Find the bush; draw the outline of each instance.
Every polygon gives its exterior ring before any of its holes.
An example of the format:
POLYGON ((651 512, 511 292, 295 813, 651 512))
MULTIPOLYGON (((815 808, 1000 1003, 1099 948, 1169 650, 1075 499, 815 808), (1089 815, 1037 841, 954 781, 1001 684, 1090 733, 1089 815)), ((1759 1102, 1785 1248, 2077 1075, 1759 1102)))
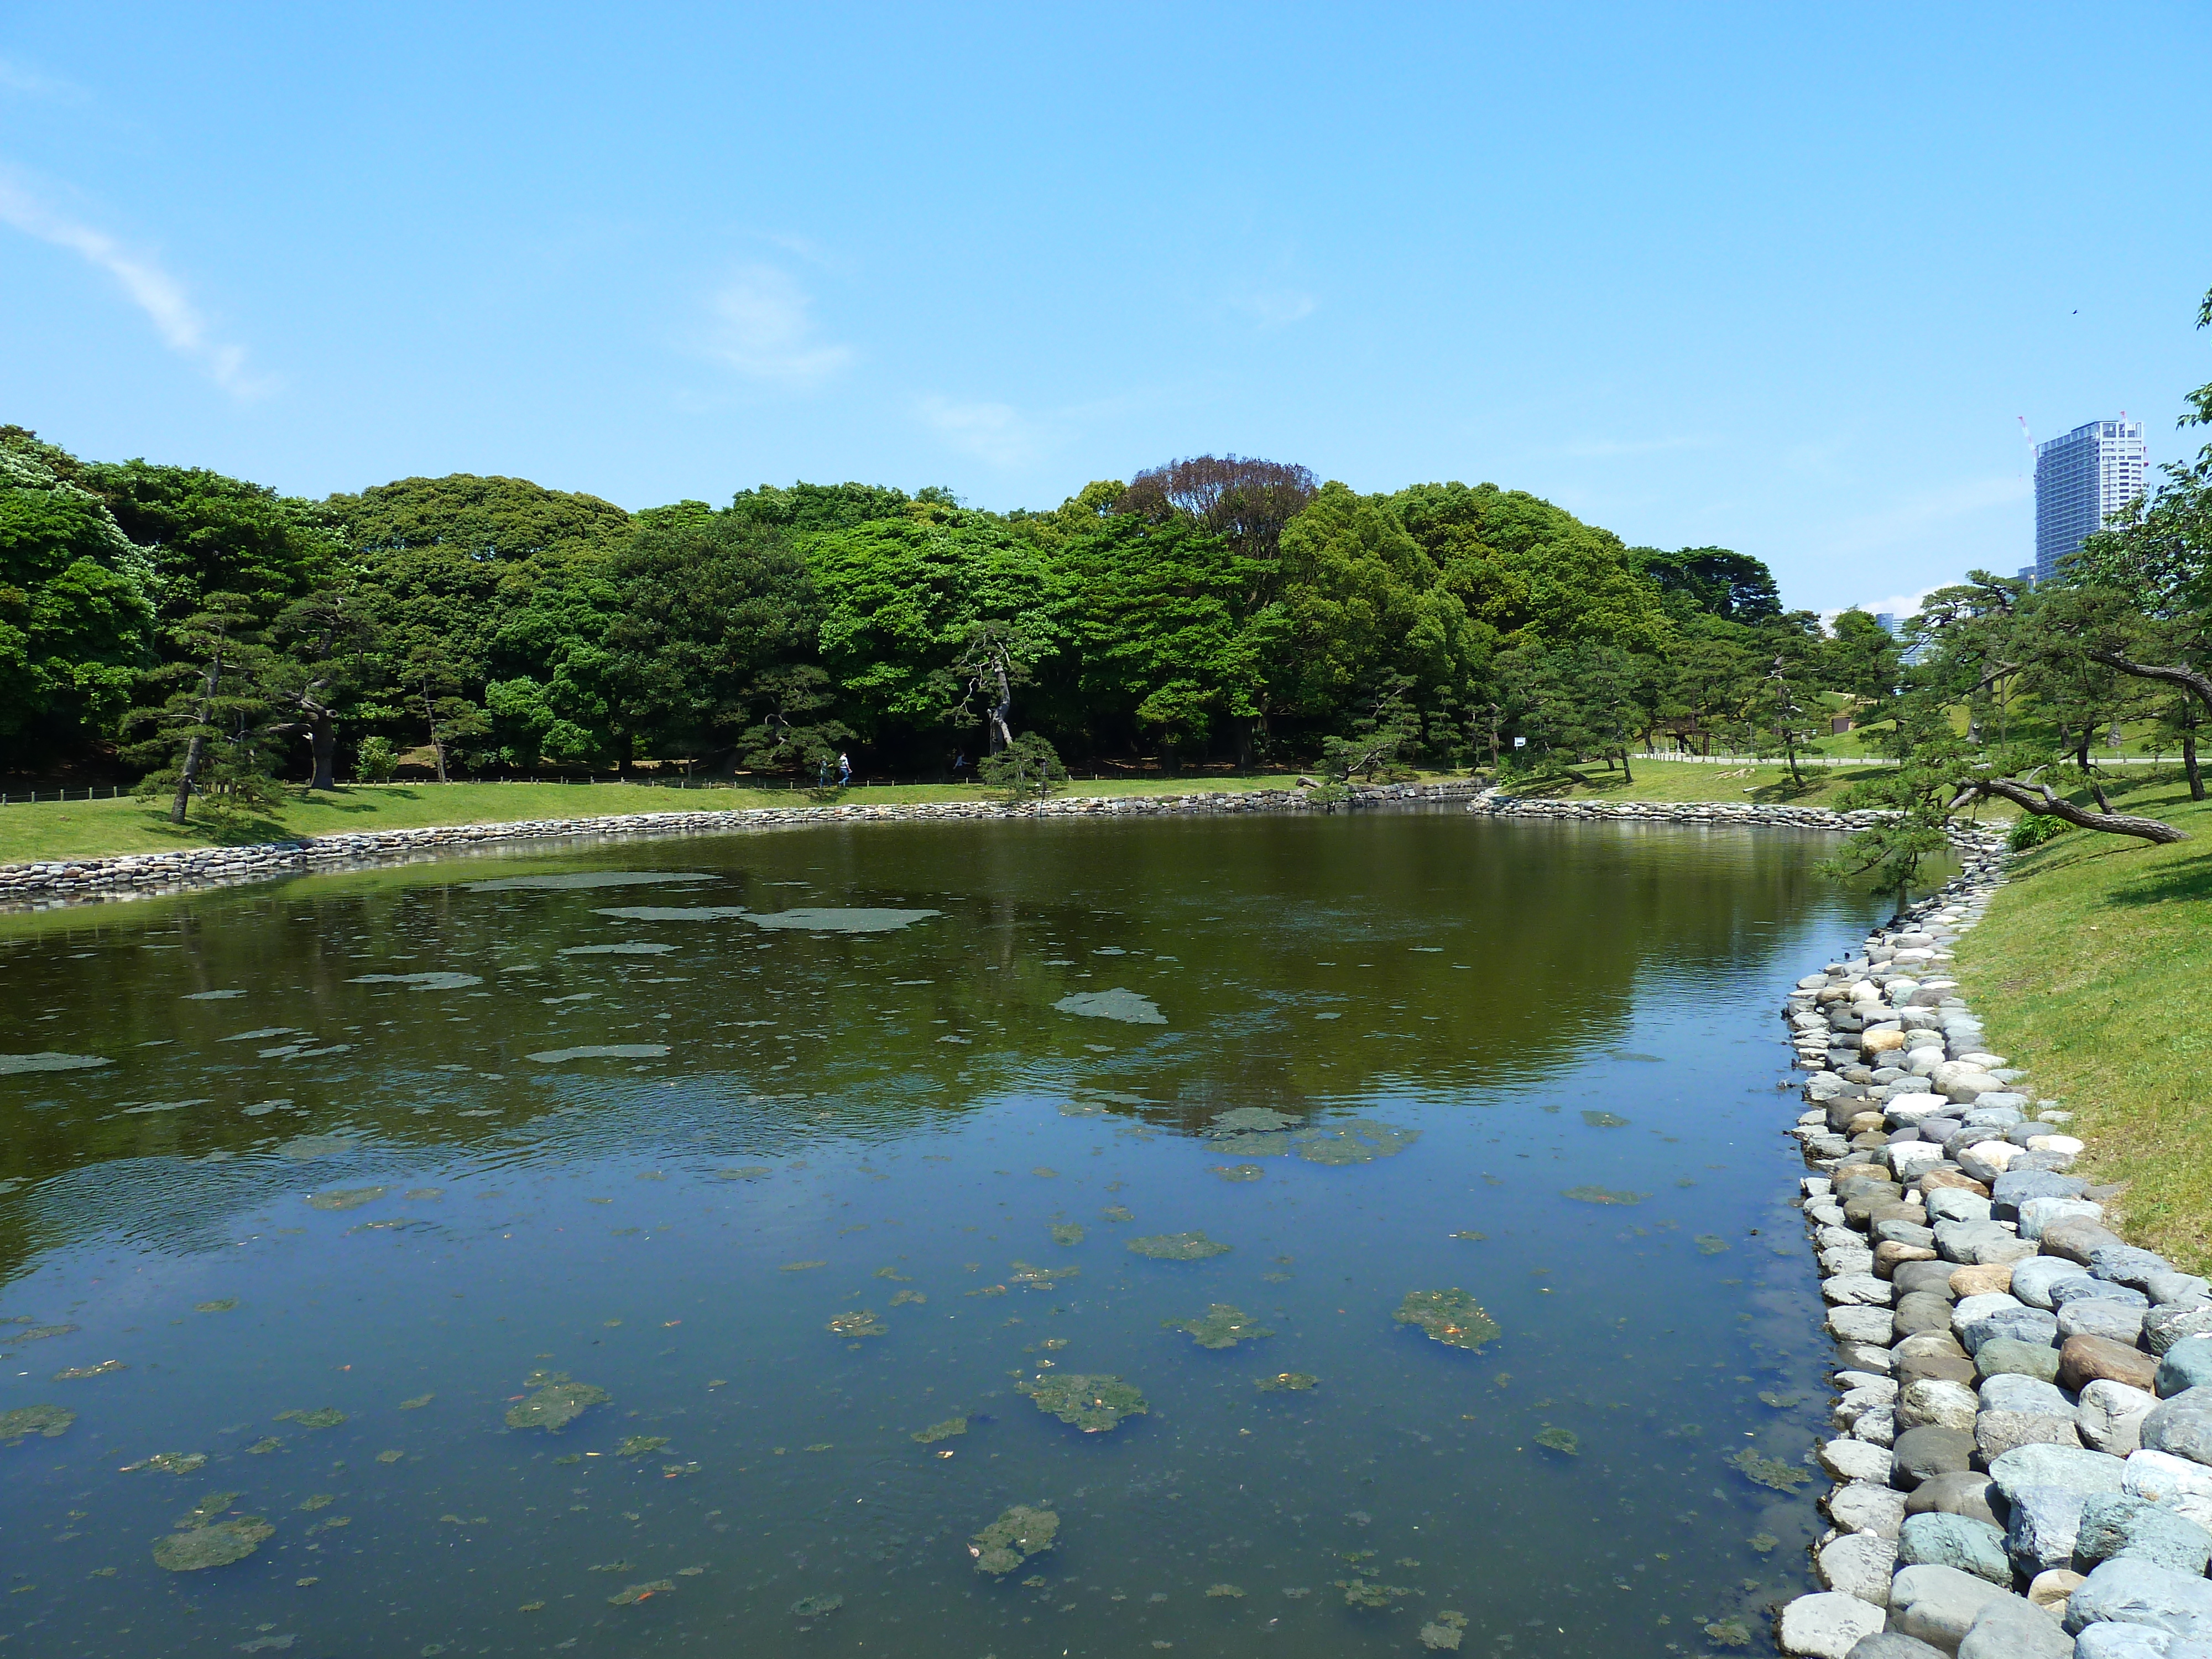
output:
POLYGON ((389 782, 395 774, 398 762, 398 753, 389 740, 380 736, 372 736, 362 740, 357 747, 356 766, 356 776, 359 781, 378 784, 389 782))
POLYGON ((2014 852, 2025 851, 2063 834, 2069 827, 2063 821, 2055 817, 2024 813, 2015 820, 2007 837, 2007 846, 2014 852))

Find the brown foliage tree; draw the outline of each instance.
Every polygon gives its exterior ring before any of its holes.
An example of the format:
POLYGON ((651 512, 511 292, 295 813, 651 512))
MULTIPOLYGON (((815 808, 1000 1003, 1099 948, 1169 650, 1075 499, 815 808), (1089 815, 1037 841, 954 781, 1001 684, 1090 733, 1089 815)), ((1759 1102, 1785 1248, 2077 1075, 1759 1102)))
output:
POLYGON ((1313 473, 1305 466, 1231 455, 1185 458, 1137 473, 1116 504, 1116 510, 1161 520, 1180 514, 1196 520, 1208 530, 1237 544, 1246 555, 1272 561, 1278 555, 1283 528, 1313 500, 1318 488, 1313 473))

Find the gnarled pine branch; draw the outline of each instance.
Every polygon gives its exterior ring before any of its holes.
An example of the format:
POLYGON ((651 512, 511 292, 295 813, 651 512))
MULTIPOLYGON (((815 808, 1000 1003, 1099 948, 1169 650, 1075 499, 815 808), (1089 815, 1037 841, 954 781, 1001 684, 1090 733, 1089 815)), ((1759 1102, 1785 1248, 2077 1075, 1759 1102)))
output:
POLYGON ((2009 778, 1977 779, 1962 786, 1947 810, 1954 811, 1976 796, 2004 798, 2035 817, 2055 817, 2077 827, 2139 838, 2158 844, 2168 844, 2192 839, 2186 832, 2168 823, 2144 817, 2108 812, 2090 812, 2063 799, 2048 785, 2032 787, 2009 778))

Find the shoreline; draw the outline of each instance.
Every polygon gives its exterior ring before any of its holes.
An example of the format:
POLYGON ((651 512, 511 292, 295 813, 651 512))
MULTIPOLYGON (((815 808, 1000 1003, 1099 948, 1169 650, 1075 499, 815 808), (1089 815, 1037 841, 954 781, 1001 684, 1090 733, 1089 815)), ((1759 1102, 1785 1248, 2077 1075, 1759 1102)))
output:
POLYGON ((1813 1551, 1820 1589, 1779 1609, 1778 1645, 1794 1659, 1902 1659, 1934 1651, 1968 1659, 2157 1659, 2175 1633, 2212 1632, 2212 1285, 2107 1230, 2103 1203, 2118 1193, 2067 1173, 2085 1149, 2060 1101, 2035 1098, 2029 1077, 1986 1049, 1984 1030, 1949 971, 1955 942, 1978 922, 2007 874, 2002 842, 1988 830, 1956 832, 1966 870, 1936 893, 1907 907, 1853 951, 1799 980, 1784 1006, 1808 1109, 1792 1127, 1810 1171, 1800 1183, 1835 1360, 1832 1437, 1817 1454, 1832 1484, 1821 1503, 1832 1524, 1813 1551))
MULTIPOLYGON (((1312 803, 1305 791, 1291 788, 1152 795, 1070 795, 1021 804, 969 801, 758 807, 508 821, 384 830, 253 844, 23 863, 0 866, 0 914, 169 895, 301 874, 434 859, 452 853, 556 843, 744 832, 823 824, 1328 811, 1312 803)), ((1769 826, 1838 832, 1857 829, 1875 815, 1815 807, 1734 802, 1595 802, 1507 796, 1473 779, 1357 787, 1346 810, 1462 802, 1470 813, 1552 819, 1769 826)))

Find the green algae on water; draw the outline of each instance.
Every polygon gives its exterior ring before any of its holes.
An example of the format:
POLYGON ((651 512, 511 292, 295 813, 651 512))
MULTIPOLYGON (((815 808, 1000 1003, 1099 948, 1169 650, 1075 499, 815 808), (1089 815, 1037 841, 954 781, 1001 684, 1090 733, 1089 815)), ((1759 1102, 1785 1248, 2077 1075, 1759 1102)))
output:
POLYGON ((1556 1426, 1547 1426, 1533 1437, 1538 1445, 1568 1456, 1578 1456, 1580 1452, 1579 1437, 1571 1431, 1556 1426))
POLYGON ((1714 1235, 1702 1235, 1695 1237, 1694 1243, 1700 1254, 1711 1255, 1726 1252, 1729 1248, 1728 1242, 1714 1235))
POLYGON ((829 1322, 827 1328, 836 1334, 848 1338, 878 1337, 888 1334, 889 1329, 872 1310, 860 1310, 841 1314, 829 1322))
POLYGON ((100 1067, 114 1063, 107 1058, 49 1051, 27 1054, 0 1054, 0 1075, 68 1071, 100 1067))
POLYGON ((399 1402, 398 1409, 404 1410, 417 1410, 427 1407, 435 1397, 434 1393, 428 1393, 399 1402))
POLYGON ((58 1437, 67 1431, 77 1418, 75 1411, 58 1406, 38 1405, 0 1412, 0 1444, 12 1446, 33 1435, 49 1438, 58 1437))
POLYGON ((317 1511, 327 1507, 335 1501, 335 1494, 317 1493, 309 1495, 296 1506, 299 1510, 310 1512, 317 1511))
POLYGON ((1059 1523, 1057 1512, 1017 1504, 1008 1509, 970 1540, 969 1549, 978 1572, 1000 1577, 1018 1568, 1030 1558, 1053 1547, 1059 1523))
POLYGON ((625 1437, 618 1445, 616 1455, 622 1457, 642 1456, 661 1449, 669 1444, 669 1437, 637 1435, 625 1437))
POLYGON ((675 1587, 672 1579, 662 1579, 630 1585, 606 1600, 611 1607, 632 1605, 647 1599, 655 1595, 672 1591, 675 1587))
POLYGON ((1204 1317, 1181 1321, 1162 1321, 1163 1328, 1188 1332, 1200 1347, 1218 1350, 1231 1348, 1240 1342, 1263 1339, 1275 1334, 1273 1329, 1259 1324, 1233 1304, 1212 1304, 1204 1317))
POLYGON ((573 1382, 563 1373, 540 1373, 525 1383, 537 1391, 507 1410, 503 1419, 508 1426, 518 1430, 541 1427, 556 1433, 590 1407, 611 1401, 611 1395, 598 1386, 573 1382))
POLYGON ((1300 1119, 1274 1109, 1262 1107, 1239 1107, 1215 1115, 1200 1134, 1205 1138, 1216 1139, 1253 1133, 1266 1133, 1293 1127, 1299 1124, 1300 1119))
POLYGON ((373 974, 355 977, 347 982, 357 984, 394 983, 405 985, 416 991, 461 989, 483 983, 482 976, 461 972, 426 972, 412 974, 373 974))
POLYGON ((1234 1247, 1208 1239, 1201 1231, 1181 1233, 1140 1237, 1128 1242, 1128 1250, 1152 1259, 1188 1261, 1202 1260, 1227 1253, 1234 1247))
POLYGON ((386 1186, 374 1186, 348 1189, 336 1189, 309 1195, 306 1201, 310 1207, 326 1212, 342 1212, 357 1208, 384 1197, 391 1189, 386 1186))
POLYGON ((249 1516, 208 1525, 195 1526, 162 1539, 152 1547, 155 1563, 167 1571, 178 1572, 197 1571, 233 1564, 255 1553, 262 1542, 274 1534, 275 1528, 260 1517, 249 1516))
POLYGON ((194 1304, 194 1311, 204 1313, 222 1313, 235 1310, 239 1304, 238 1298, 223 1298, 194 1304))
POLYGON ((123 1468, 122 1472, 129 1473, 144 1469, 150 1469, 178 1475, 190 1474, 204 1466, 209 1461, 207 1455, 199 1453, 159 1453, 123 1468))
POLYGON ((1234 1165, 1213 1165, 1210 1171, 1224 1181, 1235 1183, 1255 1182, 1263 1178, 1265 1172, 1261 1166, 1250 1164, 1242 1164, 1234 1165))
POLYGON ((720 1170, 712 1172, 712 1178, 722 1181, 753 1181, 767 1177, 774 1173, 771 1167, 754 1165, 720 1170))
POLYGON ((1798 1489, 1812 1482, 1813 1475, 1802 1467, 1759 1455, 1754 1449, 1746 1448, 1728 1461, 1755 1483, 1792 1496, 1798 1489))
POLYGON ((1741 1617, 1731 1617, 1705 1625, 1703 1628, 1705 1635, 1723 1646, 1743 1648, 1751 1644, 1752 1634, 1745 1621, 1741 1617))
POLYGON ((1247 1594, 1242 1588, 1232 1583, 1223 1583, 1209 1585, 1204 1593, 1206 1597, 1215 1599, 1243 1599, 1247 1594))
POLYGON ((544 1064, 557 1064, 577 1059, 654 1059, 665 1057, 671 1050, 668 1044, 627 1044, 623 1045, 586 1045, 529 1054, 525 1057, 532 1061, 544 1064))
POLYGON ((294 1409, 277 1413, 272 1420, 296 1422, 302 1428, 318 1430, 338 1426, 348 1420, 347 1415, 334 1407, 326 1407, 306 1411, 294 1409))
POLYGON ((1561 1195, 1573 1200, 1600 1205, 1626 1206, 1637 1204, 1647 1198, 1650 1194, 1629 1191, 1615 1191, 1595 1186, 1580 1186, 1565 1190, 1561 1195))
POLYGON ((928 1445, 949 1438, 964 1435, 969 1431, 969 1419, 964 1416, 951 1419, 911 1433, 910 1438, 919 1443, 928 1445))
POLYGON ((1319 1379, 1313 1375, 1297 1372, 1286 1372, 1258 1380, 1254 1386, 1260 1392, 1307 1391, 1316 1386, 1319 1379))
POLYGON ((243 1448, 244 1452, 249 1455, 271 1455, 282 1451, 284 1443, 281 1438, 271 1437, 263 1438, 243 1448))
POLYGON ((1101 1216, 1110 1224, 1117 1224, 1133 1220, 1133 1212, 1125 1206, 1117 1204, 1106 1206, 1101 1210, 1101 1216))
POLYGON ((890 1305, 894 1308, 904 1305, 921 1305, 926 1304, 927 1298, 924 1293, 909 1289, 897 1291, 890 1298, 890 1305))
POLYGON ((1389 1607, 1395 1601, 1413 1594, 1410 1589, 1356 1577, 1346 1581, 1334 1581, 1343 1592, 1345 1606, 1352 1607, 1382 1609, 1389 1607))
POLYGON ((1630 1127, 1631 1120, 1604 1110, 1584 1110, 1581 1114, 1583 1121, 1589 1127, 1603 1128, 1630 1127))
POLYGON ((1139 1390, 1115 1376, 1060 1373, 1014 1384, 1016 1391, 1031 1398, 1039 1409, 1089 1434, 1113 1430, 1126 1417, 1148 1413, 1148 1406, 1139 1390))
POLYGON ((935 909, 795 908, 771 913, 748 912, 743 920, 757 927, 772 930, 793 930, 836 933, 866 933, 901 930, 919 921, 936 917, 943 913, 935 909))
POLYGON ((843 1606, 845 1598, 842 1594, 810 1595, 793 1603, 788 1610, 792 1616, 802 1619, 817 1619, 833 1613, 843 1606))
POLYGON ((1468 1293, 1455 1287, 1446 1291, 1409 1291, 1393 1316, 1397 1322, 1414 1325, 1434 1340, 1475 1352, 1500 1334, 1500 1328, 1468 1293))
POLYGON ((1133 1024, 1164 1025, 1169 1022, 1156 1005, 1146 997, 1122 987, 1102 992, 1077 993, 1059 1000, 1051 1006, 1057 1011, 1081 1017, 1104 1018, 1133 1024))
POLYGON ((1055 1244, 1072 1247, 1082 1243, 1085 1237, 1085 1228, 1075 1224, 1054 1224, 1049 1228, 1050 1236, 1055 1244))

